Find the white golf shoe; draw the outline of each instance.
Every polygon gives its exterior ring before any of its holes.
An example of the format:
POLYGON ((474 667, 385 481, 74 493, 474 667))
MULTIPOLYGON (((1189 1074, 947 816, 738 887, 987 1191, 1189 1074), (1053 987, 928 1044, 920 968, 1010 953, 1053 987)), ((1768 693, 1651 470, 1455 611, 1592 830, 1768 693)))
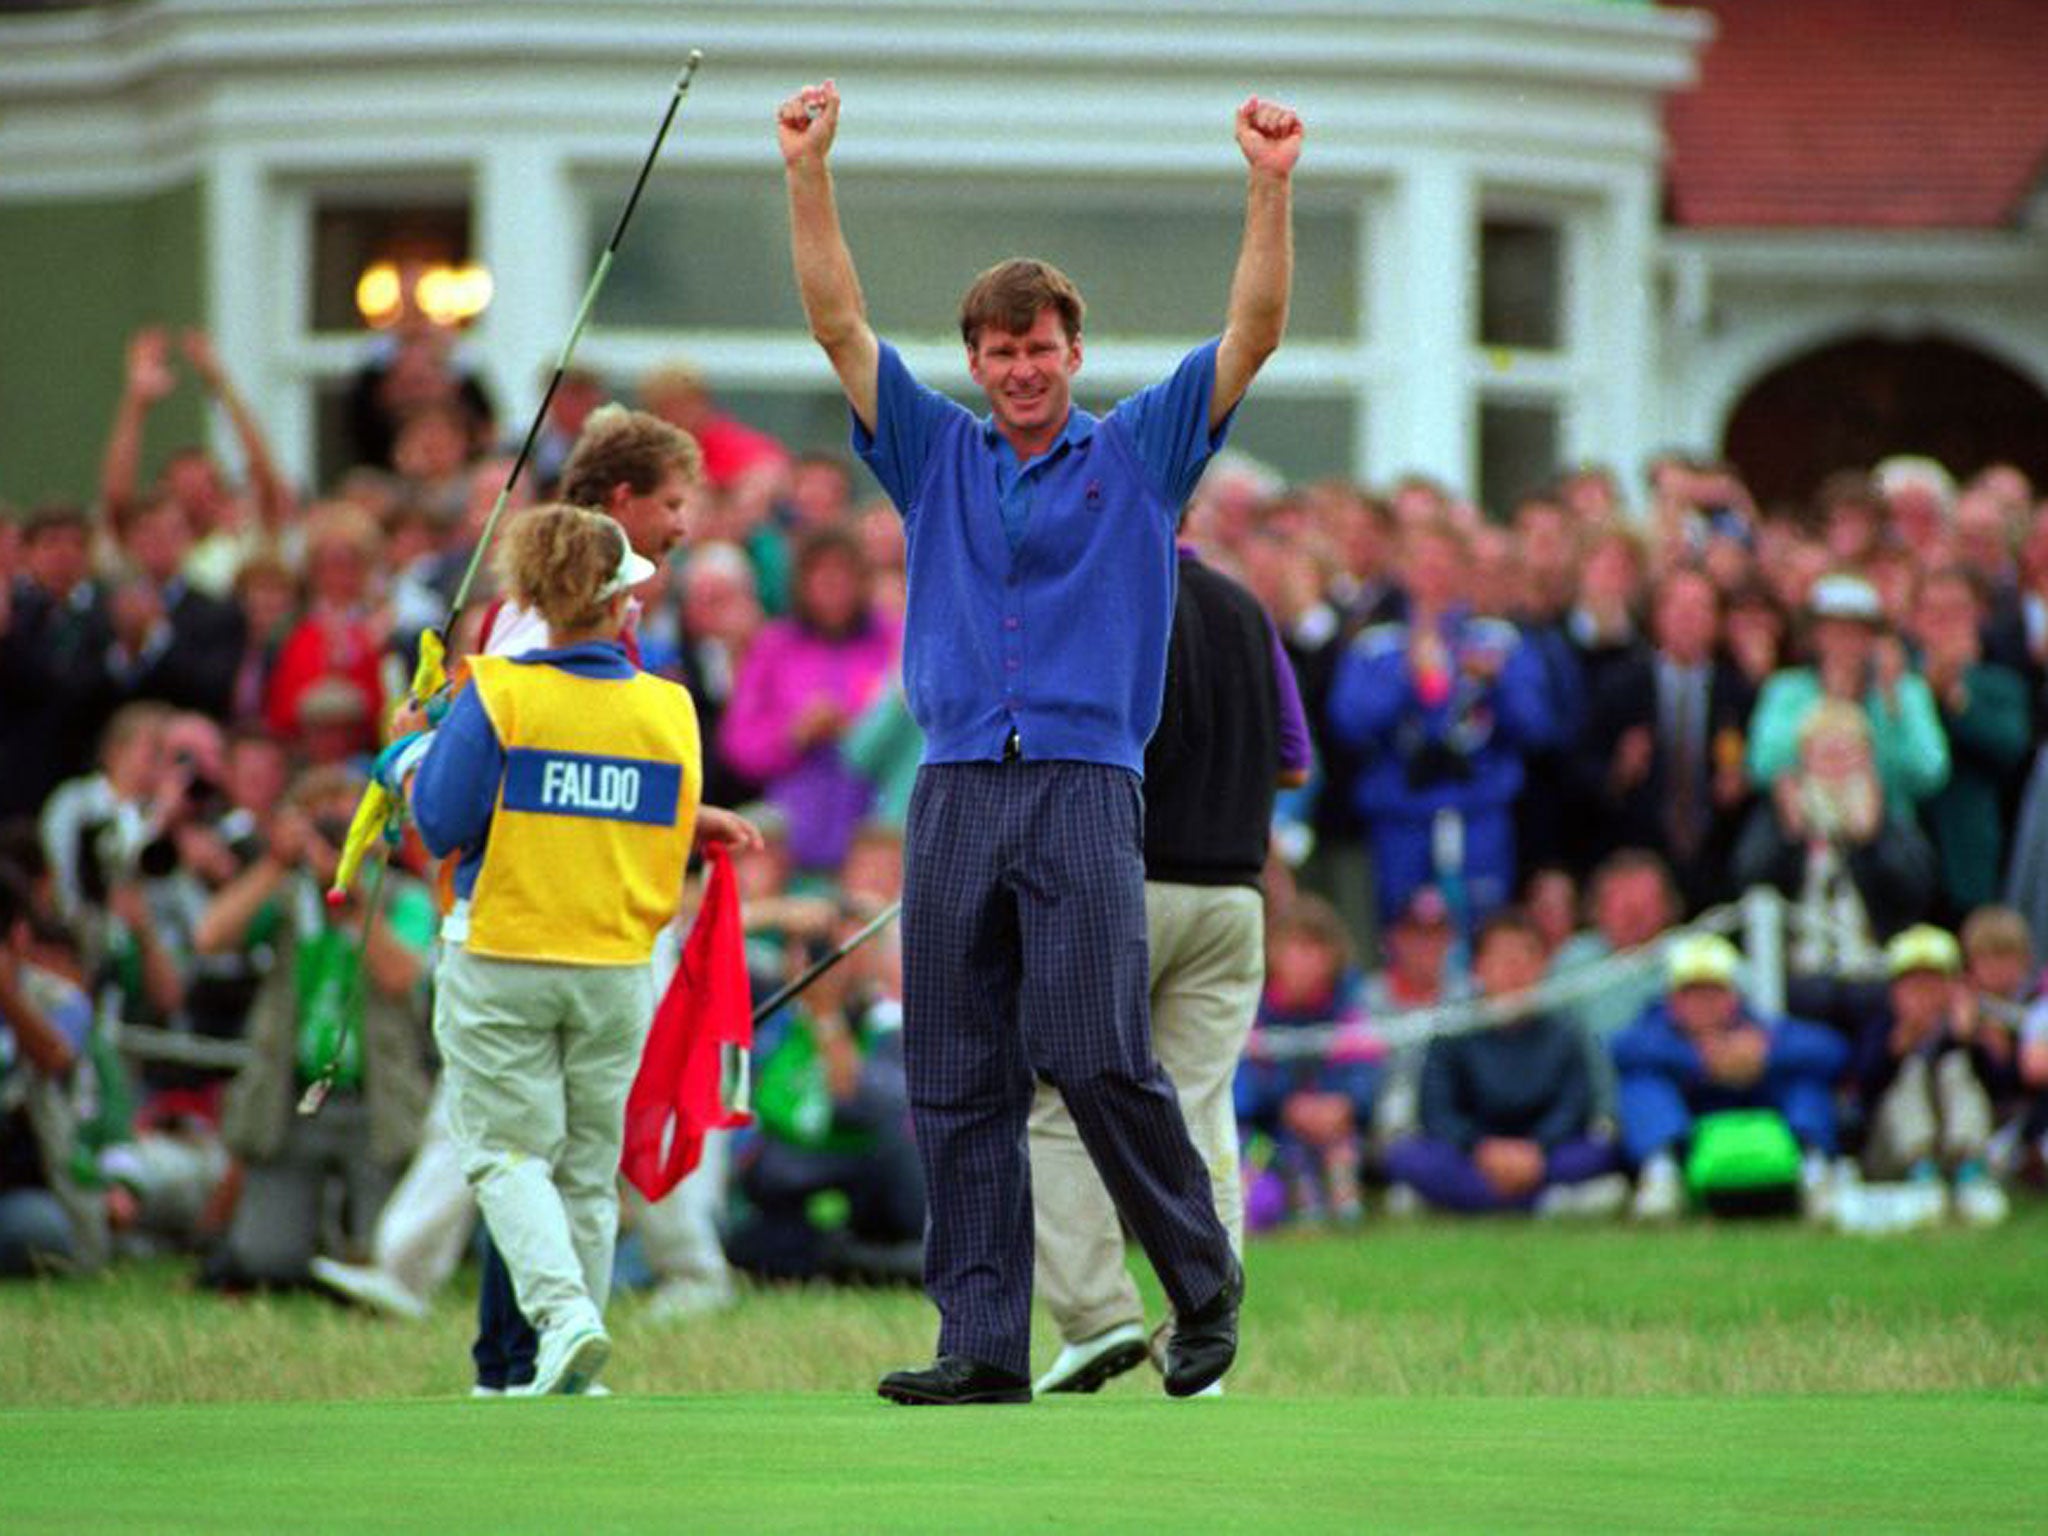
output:
POLYGON ((1146 1336, 1141 1324, 1119 1324, 1089 1339, 1065 1345, 1049 1370, 1035 1382, 1034 1393, 1094 1393, 1110 1380, 1140 1365, 1147 1357, 1146 1336))

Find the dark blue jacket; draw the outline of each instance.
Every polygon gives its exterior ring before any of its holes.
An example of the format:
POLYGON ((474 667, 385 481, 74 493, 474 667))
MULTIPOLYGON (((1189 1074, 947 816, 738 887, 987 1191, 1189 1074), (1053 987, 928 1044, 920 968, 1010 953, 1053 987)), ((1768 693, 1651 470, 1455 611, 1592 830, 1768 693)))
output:
POLYGON ((1448 618, 1444 636, 1455 672, 1446 698, 1429 704, 1419 694, 1409 659, 1410 628, 1405 624, 1381 625, 1360 633, 1339 662, 1328 705, 1329 726, 1339 740, 1360 754, 1362 767, 1350 790, 1354 805, 1369 820, 1391 816, 1423 820, 1443 809, 1463 811, 1509 806, 1523 787, 1523 754, 1560 741, 1559 718, 1540 659, 1508 621, 1457 613, 1448 618), (1505 653, 1497 674, 1483 681, 1463 670, 1460 662, 1483 649, 1505 653))
POLYGON ((1469 1150, 1486 1137, 1532 1140, 1547 1150, 1587 1134, 1593 1106, 1592 1081, 1582 1036, 1569 1025, 1544 1015, 1473 1032, 1432 1039, 1425 1057, 1419 1093, 1419 1118, 1424 1135, 1469 1150))

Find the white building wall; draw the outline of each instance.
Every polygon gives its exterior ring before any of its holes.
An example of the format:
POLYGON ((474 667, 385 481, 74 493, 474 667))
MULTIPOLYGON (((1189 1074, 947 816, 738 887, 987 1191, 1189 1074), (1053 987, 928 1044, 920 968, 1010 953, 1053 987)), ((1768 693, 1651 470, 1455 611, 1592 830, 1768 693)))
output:
POLYGON ((1658 344, 1654 405, 1658 437, 1669 444, 1710 446, 1718 442, 1743 394, 1763 375, 1808 353, 1856 336, 1873 336, 1904 341, 1940 335, 2003 362, 2048 395, 2048 231, 2024 229, 2010 232, 1873 236, 1830 232, 1678 234, 1664 241, 1670 300, 1658 344))
MULTIPOLYGON (((780 187, 770 121, 775 101, 800 82, 835 74, 848 102, 837 159, 849 187, 865 176, 1086 178, 1133 191, 1174 184, 1215 196, 1219 218, 1234 219, 1241 169, 1228 130, 1234 104, 1251 91, 1291 101, 1311 125, 1300 190, 1365 234, 1358 333, 1296 340, 1271 363, 1258 399, 1336 402, 1352 429, 1325 466, 1379 479, 1415 469, 1474 486, 1478 401, 1503 394, 1555 403, 1566 456, 1633 461, 1673 410, 1654 349, 1661 96, 1688 83, 1707 23, 1691 12, 1578 0, 1014 0, 1002 7, 923 0, 694 6, 520 0, 152 0, 148 3, 0 22, 0 201, 147 187, 203 175, 212 321, 229 367, 254 386, 294 470, 311 471, 314 384, 357 365, 362 337, 314 334, 306 325, 310 212, 324 196, 453 186, 471 198, 476 245, 497 279, 497 300, 470 339, 512 424, 530 412, 587 277, 592 215, 607 223, 689 47, 707 58, 663 162, 663 177, 720 171, 780 187), (1482 347, 1473 332, 1477 219, 1501 199, 1555 214, 1568 233, 1567 342, 1529 355, 1482 347)), ((830 384, 791 311, 785 327, 590 332, 581 360, 624 375, 681 350, 734 387, 814 393, 830 384)), ((1113 314, 1091 326, 1090 379, 1113 390, 1150 378, 1172 348, 1118 335, 1113 314)), ((948 292, 932 294, 929 328, 904 338, 940 384, 963 382, 948 292)), ((1216 322, 1229 276, 1216 273, 1216 322)))

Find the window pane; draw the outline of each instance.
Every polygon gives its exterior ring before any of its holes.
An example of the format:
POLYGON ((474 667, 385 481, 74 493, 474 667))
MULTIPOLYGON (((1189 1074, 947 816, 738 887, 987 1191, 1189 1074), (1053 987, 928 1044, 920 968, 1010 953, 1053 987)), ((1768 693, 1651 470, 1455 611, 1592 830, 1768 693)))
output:
MULTIPOLYGON (((1000 185, 942 177, 914 179, 853 174, 840 181, 841 212, 876 328, 891 337, 931 337, 952 331, 958 298, 978 271, 1010 254, 1033 254, 1062 267, 1080 286, 1090 307, 1090 333, 1127 338, 1195 339, 1221 329, 1242 226, 1242 198, 1236 184, 1167 186, 1113 182, 1076 186, 1071 179, 1010 178, 1000 185)), ((680 190, 648 194, 636 215, 635 236, 620 252, 597 310, 597 323, 615 327, 789 329, 802 323, 791 273, 784 197, 779 182, 698 176, 680 190)), ((1347 340, 1358 333, 1358 219, 1347 207, 1298 208, 1291 337, 1347 340)), ((615 217, 608 188, 592 185, 587 244, 594 261, 615 217)))
POLYGON ((440 203, 398 206, 324 200, 314 209, 310 328, 316 333, 352 332, 367 328, 357 302, 357 282, 374 262, 386 261, 428 265, 462 265, 470 255, 470 211, 466 201, 452 200, 440 203))
POLYGON ((1510 516, 1517 501, 1544 488, 1557 474, 1560 415, 1555 404, 1540 402, 1483 402, 1479 408, 1480 500, 1485 510, 1498 520, 1510 516))
POLYGON ((1555 225, 1490 218, 1481 225, 1480 341, 1483 345, 1535 349, 1554 349, 1562 345, 1562 241, 1555 225))

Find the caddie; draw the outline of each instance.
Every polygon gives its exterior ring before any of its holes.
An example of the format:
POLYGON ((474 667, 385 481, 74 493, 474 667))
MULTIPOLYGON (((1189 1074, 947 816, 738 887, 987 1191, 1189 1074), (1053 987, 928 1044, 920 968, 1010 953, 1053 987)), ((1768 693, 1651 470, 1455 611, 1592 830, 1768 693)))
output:
POLYGON ((473 657, 471 687, 458 696, 411 777, 411 811, 431 852, 456 856, 455 904, 444 923, 434 1025, 448 1080, 449 1121, 467 1174, 509 1270, 520 1308, 541 1335, 533 1393, 579 1393, 589 1388, 611 1353, 602 1318, 611 1280, 623 1111, 655 1000, 649 962, 657 934, 675 917, 699 806, 701 755, 696 713, 686 689, 636 669, 620 640, 633 588, 654 573, 615 519, 563 503, 529 512, 511 526, 497 555, 508 588, 546 621, 548 646, 517 656, 473 657))

